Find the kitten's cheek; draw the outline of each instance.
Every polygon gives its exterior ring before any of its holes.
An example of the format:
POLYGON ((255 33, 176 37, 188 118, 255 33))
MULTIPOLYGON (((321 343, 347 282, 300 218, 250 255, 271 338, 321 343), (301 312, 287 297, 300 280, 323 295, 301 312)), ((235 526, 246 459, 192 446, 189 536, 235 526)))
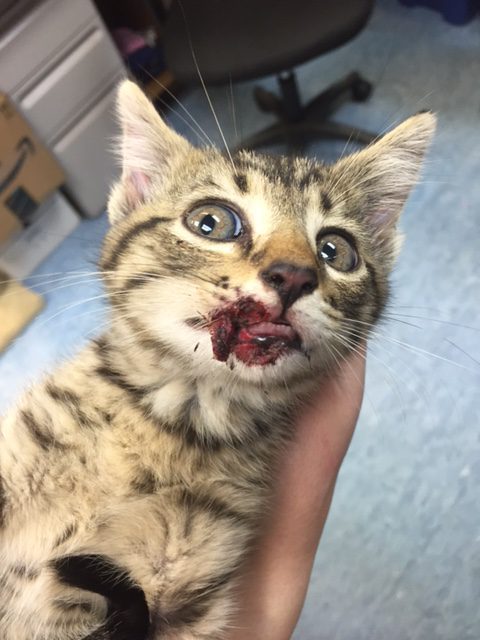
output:
POLYGON ((225 318, 217 320, 210 328, 210 332, 212 347, 214 358, 221 362, 226 362, 232 350, 235 337, 235 329, 230 319, 225 317, 225 318))

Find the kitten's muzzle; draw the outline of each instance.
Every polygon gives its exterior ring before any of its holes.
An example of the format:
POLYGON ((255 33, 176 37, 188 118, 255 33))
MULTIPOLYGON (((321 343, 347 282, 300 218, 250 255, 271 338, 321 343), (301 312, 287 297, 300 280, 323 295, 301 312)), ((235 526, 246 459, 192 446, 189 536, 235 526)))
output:
POLYGON ((275 290, 279 295, 283 308, 284 313, 289 308, 301 297, 313 293, 319 284, 317 274, 312 268, 299 266, 294 264, 281 262, 274 262, 268 268, 261 272, 260 277, 267 286, 275 290))
POLYGON ((301 350, 301 340, 298 334, 289 323, 262 303, 250 297, 245 297, 238 300, 217 310, 212 314, 209 326, 212 342, 214 357, 221 362, 225 362, 231 354, 248 366, 274 364, 280 356, 287 354, 290 350, 301 350))

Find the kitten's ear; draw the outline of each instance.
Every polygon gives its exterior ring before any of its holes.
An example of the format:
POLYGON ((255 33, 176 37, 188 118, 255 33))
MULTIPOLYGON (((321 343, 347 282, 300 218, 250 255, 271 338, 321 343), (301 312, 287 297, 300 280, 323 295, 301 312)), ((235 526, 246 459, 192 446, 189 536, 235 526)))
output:
POLYGON ((431 142, 436 126, 436 116, 429 112, 423 112, 409 118, 379 140, 356 154, 338 162, 334 169, 335 175, 344 188, 350 184, 361 200, 361 215, 366 216, 372 232, 380 245, 395 254, 395 227, 405 203, 419 176, 425 154, 431 142))
POLYGON ((115 222, 148 200, 155 188, 161 188, 162 179, 166 178, 178 159, 185 155, 191 147, 187 141, 166 125, 149 100, 137 85, 133 82, 126 80, 119 87, 117 99, 117 112, 121 127, 121 135, 119 153, 121 158, 122 170, 121 178, 113 187, 110 194, 108 205, 110 220, 115 222))

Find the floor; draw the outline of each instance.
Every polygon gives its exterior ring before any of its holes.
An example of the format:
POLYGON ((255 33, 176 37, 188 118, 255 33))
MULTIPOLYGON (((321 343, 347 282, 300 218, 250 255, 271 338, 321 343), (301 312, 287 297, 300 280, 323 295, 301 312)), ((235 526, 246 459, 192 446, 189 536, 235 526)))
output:
MULTIPOLYGON (((429 9, 405 9, 394 0, 379 1, 367 29, 347 47, 299 68, 299 82, 306 99, 355 66, 376 85, 369 104, 344 106, 337 119, 380 132, 419 109, 429 107, 439 114, 439 132, 422 182, 409 201, 402 222, 407 239, 395 277, 395 298, 370 352, 366 398, 354 441, 342 470, 328 524, 316 560, 307 601, 294 640, 480 640, 480 208, 480 20, 463 27, 452 27, 429 9)), ((105 319, 101 289, 95 277, 95 258, 107 220, 85 221, 41 267, 29 282, 46 295, 47 308, 0 360, 0 410, 16 392, 53 362, 72 354, 87 337, 99 331, 105 319), (72 270, 66 281, 57 279, 72 270)), ((270 117, 258 113, 250 101, 250 87, 244 84, 233 92, 238 129, 245 135, 259 129, 270 117)), ((221 143, 203 94, 195 90, 184 102, 213 139, 221 143)), ((235 140, 229 92, 220 88, 210 92, 229 140, 235 140)), ((309 151, 321 158, 333 158, 344 145, 314 144, 309 151)), ((183 120, 173 117, 176 127, 192 137, 183 120)))

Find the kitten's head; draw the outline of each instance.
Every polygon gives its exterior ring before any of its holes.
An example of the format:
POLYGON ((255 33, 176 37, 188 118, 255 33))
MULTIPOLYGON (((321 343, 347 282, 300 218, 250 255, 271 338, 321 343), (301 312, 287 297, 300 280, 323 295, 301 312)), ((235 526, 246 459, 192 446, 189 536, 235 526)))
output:
POLYGON ((400 245, 397 222, 406 199, 414 185, 435 126, 435 117, 427 112, 412 117, 371 146, 328 167, 310 159, 271 157, 243 151, 231 159, 215 149, 196 149, 166 125, 137 86, 127 81, 120 86, 118 105, 123 132, 121 147, 123 169, 120 181, 113 188, 108 206, 112 225, 105 244, 102 263, 116 318, 128 340, 138 345, 149 361, 165 352, 198 377, 213 374, 256 382, 283 381, 323 368, 357 344, 380 315, 388 296, 388 278, 400 245))

